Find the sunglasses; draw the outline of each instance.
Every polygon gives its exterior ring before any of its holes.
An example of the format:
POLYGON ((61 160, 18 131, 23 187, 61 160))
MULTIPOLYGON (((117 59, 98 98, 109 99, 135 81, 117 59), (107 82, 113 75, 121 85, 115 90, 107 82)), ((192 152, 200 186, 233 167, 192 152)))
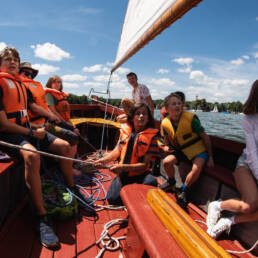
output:
POLYGON ((25 75, 26 76, 32 78, 33 73, 29 71, 24 71, 24 69, 21 73, 23 72, 25 75))

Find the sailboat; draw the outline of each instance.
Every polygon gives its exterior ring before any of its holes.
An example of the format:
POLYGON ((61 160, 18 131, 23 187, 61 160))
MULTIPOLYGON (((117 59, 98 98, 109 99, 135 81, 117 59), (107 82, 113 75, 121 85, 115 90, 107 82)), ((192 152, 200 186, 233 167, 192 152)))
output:
MULTIPOLYGON (((206 232, 205 220, 208 203, 214 199, 237 195, 236 189, 232 175, 236 161, 245 146, 243 143, 223 139, 215 136, 211 136, 215 165, 213 169, 205 168, 198 184, 192 194, 192 201, 188 204, 188 214, 177 205, 173 194, 166 194, 153 187, 134 184, 122 188, 121 195, 126 209, 117 210, 104 208, 94 217, 88 216, 81 211, 81 217, 64 222, 56 222, 55 227, 61 243, 61 248, 57 250, 49 250, 41 246, 32 226, 33 217, 30 211, 23 173, 23 165, 21 161, 11 159, 0 162, 0 194, 1 198, 0 207, 0 250, 1 256, 6 258, 17 257, 21 258, 34 257, 133 257, 230 257, 231 255, 227 250, 234 252, 231 256, 252 257, 258 254, 257 248, 250 253, 241 253, 246 251, 244 247, 250 247, 256 241, 258 229, 257 223, 250 223, 245 226, 235 228, 230 238, 224 237, 216 241, 210 238, 206 232), (115 219, 115 227, 108 232, 110 226, 109 221, 115 219), (121 220, 128 221, 128 226, 120 223, 121 220), (104 230, 107 234, 103 235, 104 230)), ((111 74, 127 60, 164 30, 190 10, 201 2, 201 0, 129 0, 128 6, 116 59, 111 74)), ((113 149, 119 136, 120 124, 112 120, 121 113, 120 109, 96 101, 92 104, 82 105, 71 105, 73 121, 80 130, 82 137, 87 136, 89 144, 80 143, 78 149, 79 156, 87 156, 90 160, 92 153, 96 150, 103 152, 113 149)), ((103 190, 108 188, 114 175, 107 168, 100 173, 110 176, 109 180, 103 180, 103 190)), ((95 205, 107 205, 104 191, 101 191, 95 205)))
POLYGON ((214 112, 217 113, 218 111, 217 105, 214 105, 214 107, 212 111, 210 112, 214 112))

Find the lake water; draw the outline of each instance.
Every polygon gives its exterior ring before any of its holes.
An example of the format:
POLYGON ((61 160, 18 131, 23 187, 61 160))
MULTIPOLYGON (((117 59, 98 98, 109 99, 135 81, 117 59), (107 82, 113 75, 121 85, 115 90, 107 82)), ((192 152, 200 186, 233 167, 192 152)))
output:
MULTIPOLYGON (((209 112, 196 112, 195 114, 198 116, 207 134, 214 135, 224 138, 238 141, 243 142, 245 142, 244 133, 243 135, 242 126, 242 121, 243 115, 237 114, 225 114, 209 112)), ((161 116, 159 110, 155 110, 154 115, 157 120, 160 120, 161 116)))

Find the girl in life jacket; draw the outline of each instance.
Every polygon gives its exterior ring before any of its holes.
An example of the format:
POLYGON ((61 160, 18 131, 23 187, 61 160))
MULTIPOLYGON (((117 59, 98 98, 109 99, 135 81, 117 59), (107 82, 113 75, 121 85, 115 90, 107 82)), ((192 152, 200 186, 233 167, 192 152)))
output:
POLYGON ((162 149, 165 152, 166 156, 163 160, 164 169, 169 179, 159 187, 165 191, 175 191, 174 165, 181 163, 188 163, 191 167, 186 176, 183 186, 177 196, 177 201, 179 205, 185 208, 187 204, 187 193, 192 184, 198 179, 202 169, 206 162, 208 166, 214 166, 212 155, 212 150, 209 136, 205 132, 203 127, 202 127, 198 118, 194 113, 183 111, 183 99, 178 93, 172 93, 164 99, 164 105, 168 114, 161 124, 161 133, 164 138, 164 145, 162 149))
POLYGON ((107 199, 110 204, 121 205, 122 203, 120 196, 120 191, 123 186, 129 184, 136 183, 157 186, 157 180, 149 173, 149 164, 152 156, 159 155, 159 151, 157 143, 157 136, 158 130, 154 128, 154 120, 148 107, 146 104, 140 103, 142 104, 136 104, 130 111, 128 115, 128 122, 121 124, 120 137, 117 145, 108 155, 94 162, 97 168, 106 167, 105 164, 114 161, 120 157, 119 163, 113 163, 110 166, 110 170, 117 175, 111 184, 107 194, 107 199))
POLYGON ((45 91, 46 93, 47 101, 49 108, 55 115, 59 117, 62 122, 57 125, 59 126, 69 130, 73 131, 78 135, 79 135, 79 131, 73 124, 70 119, 70 107, 69 103, 67 99, 69 95, 63 91, 62 79, 59 76, 55 75, 50 77, 46 85, 45 91))

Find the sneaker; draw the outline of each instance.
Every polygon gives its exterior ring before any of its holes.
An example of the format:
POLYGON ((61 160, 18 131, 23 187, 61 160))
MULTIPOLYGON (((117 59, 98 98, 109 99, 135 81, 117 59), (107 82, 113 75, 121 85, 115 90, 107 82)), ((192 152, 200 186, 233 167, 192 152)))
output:
POLYGON ((212 228, 217 222, 221 214, 221 211, 217 208, 217 204, 218 202, 216 201, 212 201, 214 202, 209 203, 208 209, 208 213, 206 218, 206 222, 208 229, 212 229, 212 228))
POLYGON ((159 186, 157 187, 160 189, 166 192, 170 192, 175 193, 176 191, 176 184, 171 184, 167 181, 165 182, 159 186))
POLYGON ((43 216, 39 216, 38 228, 37 228, 39 235, 41 244, 47 248, 51 249, 58 248, 60 244, 59 245, 59 240, 52 228, 52 224, 51 219, 48 215, 41 215, 43 216))
POLYGON ((232 222, 230 218, 222 218, 217 222, 218 223, 209 230, 207 232, 212 238, 216 239, 219 235, 225 231, 228 235, 230 233, 231 225, 232 227, 232 222))
POLYGON ((181 191, 177 196, 177 201, 178 205, 184 209, 186 208, 188 203, 187 199, 187 195, 186 191, 181 191))

